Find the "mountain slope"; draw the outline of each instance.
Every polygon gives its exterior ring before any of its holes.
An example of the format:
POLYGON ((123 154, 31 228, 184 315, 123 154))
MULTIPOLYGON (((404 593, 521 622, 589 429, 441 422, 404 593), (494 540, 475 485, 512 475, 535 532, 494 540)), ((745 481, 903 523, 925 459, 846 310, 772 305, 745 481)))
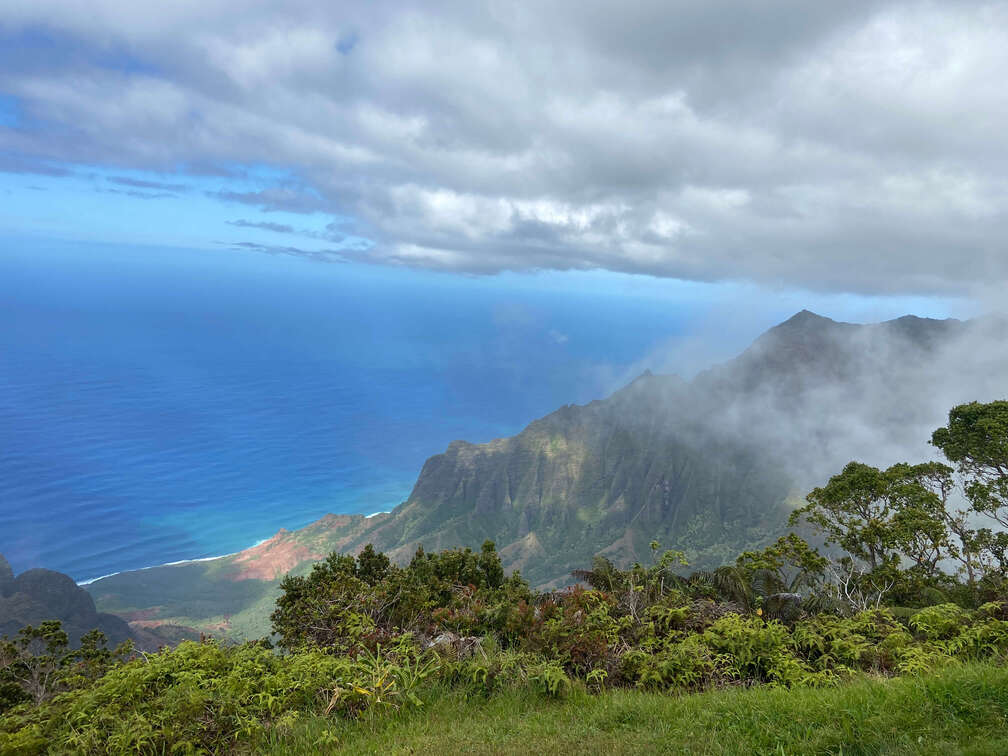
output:
POLYGON ((95 582, 90 588, 102 609, 221 631, 263 631, 279 575, 288 570, 300 571, 331 550, 355 552, 369 542, 404 562, 422 545, 426 550, 479 545, 488 538, 496 542, 507 568, 520 569, 533 584, 545 587, 567 583, 571 570, 589 565, 594 554, 605 554, 621 564, 650 558, 650 540, 685 551, 693 567, 709 567, 733 559, 741 550, 770 540, 783 530, 791 497, 798 497, 853 458, 880 465, 927 454, 926 439, 955 402, 987 398, 1001 391, 1004 361, 981 371, 973 363, 979 343, 1005 345, 999 329, 983 335, 976 324, 908 317, 866 326, 838 322, 804 311, 766 332, 738 357, 689 381, 646 373, 605 400, 561 408, 512 437, 477 445, 458 440, 426 462, 408 499, 391 513, 370 517, 331 515, 300 531, 279 533, 267 546, 209 562, 123 574, 95 582), (151 608, 154 578, 166 585, 190 586, 171 590, 175 597, 151 608), (211 598, 204 606, 183 599, 186 592, 211 598), (220 602, 214 596, 245 597, 220 602))
POLYGON ((428 459, 407 502, 365 535, 400 559, 408 557, 419 544, 430 550, 464 544, 476 546, 487 537, 497 542, 506 560, 522 558, 524 574, 535 584, 564 582, 575 567, 589 563, 600 552, 622 563, 648 558, 651 539, 689 551, 694 564, 714 565, 733 555, 739 545, 761 541, 779 529, 786 513, 782 504, 789 491, 789 479, 764 466, 759 458, 740 445, 716 444, 653 410, 669 394, 683 391, 678 382, 646 374, 611 398, 581 407, 569 406, 531 424, 517 436, 480 445, 454 441, 444 453, 428 459))

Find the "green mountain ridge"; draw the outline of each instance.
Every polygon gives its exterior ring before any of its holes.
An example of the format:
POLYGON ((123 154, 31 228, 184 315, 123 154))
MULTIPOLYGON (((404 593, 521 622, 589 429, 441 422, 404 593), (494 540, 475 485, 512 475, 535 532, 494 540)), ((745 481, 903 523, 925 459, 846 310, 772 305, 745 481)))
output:
MULTIPOLYGON (((650 541, 685 551, 692 567, 712 567, 780 535, 794 499, 852 457, 867 434, 876 434, 897 449, 905 438, 926 438, 919 429, 942 419, 931 406, 919 407, 903 389, 933 380, 945 369, 943 352, 967 332, 969 323, 908 317, 873 325, 845 324, 804 311, 763 334, 738 357, 686 381, 677 376, 644 374, 606 399, 564 407, 532 423, 515 436, 478 444, 458 440, 425 462, 409 498, 390 513, 370 517, 330 515, 300 531, 279 533, 260 547, 216 560, 124 573, 88 585, 99 607, 152 627, 163 621, 235 637, 254 637, 268 630, 267 617, 284 572, 303 572, 330 551, 357 552, 368 542, 403 563, 421 546, 429 551, 495 541, 506 569, 519 569, 534 586, 550 588, 568 584, 571 570, 588 566, 596 553, 622 564, 650 559, 650 541)), ((935 406, 944 411, 953 404, 936 393, 935 406)))

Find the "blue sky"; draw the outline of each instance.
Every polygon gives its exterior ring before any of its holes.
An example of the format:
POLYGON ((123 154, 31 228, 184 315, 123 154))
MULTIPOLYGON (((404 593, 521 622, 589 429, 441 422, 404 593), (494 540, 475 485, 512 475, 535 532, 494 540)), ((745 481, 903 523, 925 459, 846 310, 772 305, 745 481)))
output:
POLYGON ((246 197, 266 191, 282 191, 291 179, 279 170, 255 166, 234 168, 231 176, 192 175, 183 168, 172 174, 110 169, 106 167, 61 165, 57 175, 0 172, 0 195, 5 199, 0 210, 0 229, 8 235, 21 235, 70 240, 99 241, 211 249, 236 244, 259 244, 265 247, 305 246, 305 251, 359 250, 366 247, 368 241, 357 236, 332 242, 327 226, 339 221, 339 217, 320 212, 262 211, 256 206, 230 196, 246 197))

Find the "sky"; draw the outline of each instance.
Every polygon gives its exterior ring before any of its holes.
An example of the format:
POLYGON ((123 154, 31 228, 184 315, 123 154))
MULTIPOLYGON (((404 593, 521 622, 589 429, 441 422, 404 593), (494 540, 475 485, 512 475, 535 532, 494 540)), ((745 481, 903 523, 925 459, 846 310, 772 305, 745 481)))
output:
POLYGON ((829 315, 896 315, 909 302, 922 315, 962 315, 996 303, 1008 276, 1005 224, 1008 207, 1008 3, 764 0, 725 2, 422 2, 376 0, 368 3, 193 0, 154 4, 122 0, 0 0, 0 240, 58 239, 292 255, 321 263, 349 262, 472 275, 553 271, 618 281, 622 275, 835 306, 829 315))

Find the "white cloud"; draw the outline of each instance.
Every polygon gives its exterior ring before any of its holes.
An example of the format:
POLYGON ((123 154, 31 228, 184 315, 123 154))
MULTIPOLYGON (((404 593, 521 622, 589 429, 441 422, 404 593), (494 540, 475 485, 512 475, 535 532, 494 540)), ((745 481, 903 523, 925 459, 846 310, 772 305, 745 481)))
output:
POLYGON ((1008 69, 1008 8, 1002 3, 849 2, 642 2, 627 6, 591 1, 549 3, 273 3, 218 0, 150 5, 112 1, 0 2, 0 36, 16 42, 42 32, 55 40, 56 55, 0 54, 0 90, 18 97, 20 109, 43 128, 0 129, 0 150, 41 160, 172 171, 179 165, 264 164, 288 169, 319 195, 322 208, 355 218, 376 244, 361 256, 373 260, 478 272, 533 268, 602 268, 702 280, 732 279, 842 291, 961 293, 1008 278, 1008 255, 1001 234, 1008 212, 1008 96, 1002 73, 1008 69))

